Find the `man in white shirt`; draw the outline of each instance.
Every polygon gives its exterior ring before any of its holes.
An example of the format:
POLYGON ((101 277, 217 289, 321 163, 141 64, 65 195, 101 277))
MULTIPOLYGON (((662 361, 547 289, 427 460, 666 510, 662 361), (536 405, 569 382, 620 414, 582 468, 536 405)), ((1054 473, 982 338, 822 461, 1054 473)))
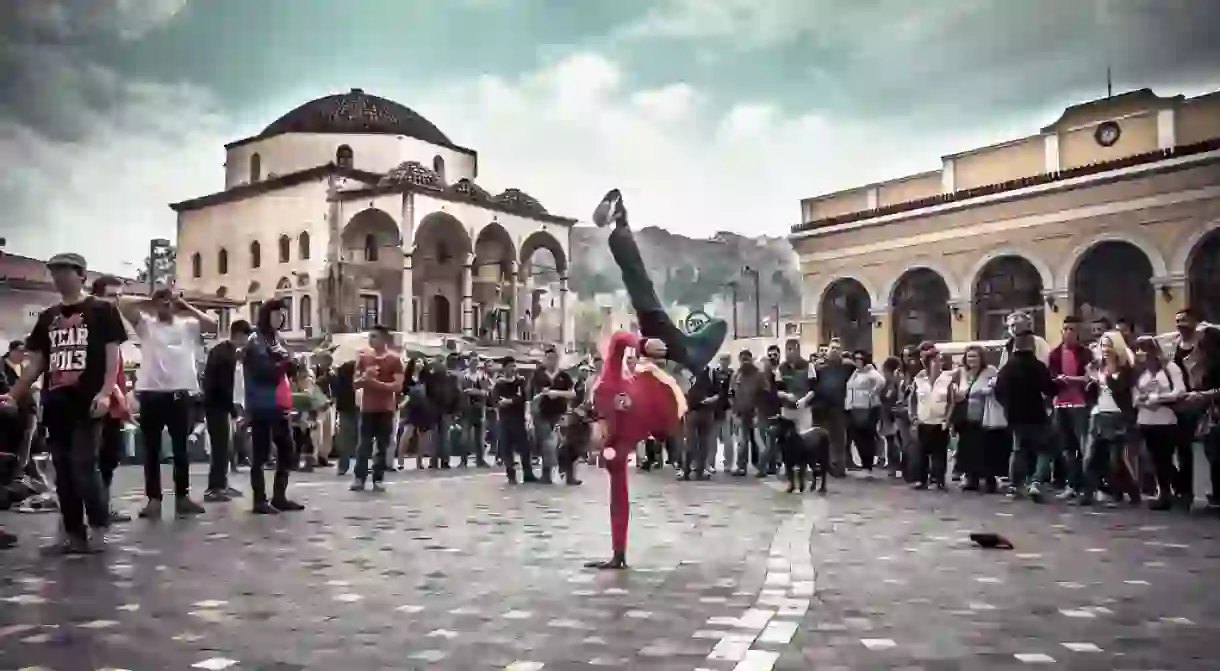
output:
POLYGON ((146 519, 159 519, 161 515, 162 493, 160 463, 162 432, 168 430, 171 442, 176 516, 191 516, 203 512, 203 507, 189 498, 189 465, 187 442, 192 423, 192 396, 199 393, 197 358, 201 323, 215 327, 215 320, 166 288, 155 290, 149 299, 125 298, 119 303, 121 313, 133 325, 140 344, 141 362, 137 374, 135 389, 140 408, 139 423, 143 441, 145 486, 148 502, 139 516, 146 519))

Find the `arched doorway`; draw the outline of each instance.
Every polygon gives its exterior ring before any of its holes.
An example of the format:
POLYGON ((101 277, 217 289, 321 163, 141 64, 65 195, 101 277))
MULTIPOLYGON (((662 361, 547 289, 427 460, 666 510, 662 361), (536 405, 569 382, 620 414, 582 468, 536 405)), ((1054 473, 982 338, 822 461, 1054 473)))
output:
POLYGON ((909 345, 917 345, 923 341, 946 342, 952 339, 952 318, 949 306, 950 294, 946 280, 936 271, 922 267, 908 270, 900 278, 892 291, 891 304, 893 311, 892 338, 892 351, 897 352, 909 345))
POLYGON ((568 263, 565 251, 557 238, 550 231, 540 230, 529 235, 523 242, 520 250, 517 307, 518 322, 517 329, 522 339, 558 342, 563 336, 563 322, 566 318, 566 298, 561 290, 561 278, 566 278, 568 273, 568 263))
POLYGON ((504 340, 512 336, 513 330, 508 318, 511 287, 509 276, 516 258, 516 250, 512 238, 503 226, 495 222, 485 225, 480 231, 475 242, 474 261, 472 268, 473 280, 473 296, 475 315, 475 336, 498 341, 504 340))
POLYGON ((825 343, 838 337, 844 349, 852 351, 861 350, 872 351, 871 318, 871 299, 868 291, 858 280, 851 278, 840 278, 832 282, 823 295, 819 306, 818 317, 820 328, 820 342, 825 343))
POLYGON ((1156 328, 1155 295, 1151 281, 1153 269, 1148 257, 1141 249, 1126 241, 1108 240, 1095 245, 1080 257, 1072 276, 1073 311, 1083 320, 1089 323, 1104 316, 1112 322, 1122 318, 1129 321, 1135 334, 1154 333, 1156 328))
POLYGON ((1201 319, 1210 323, 1220 323, 1220 230, 1214 230, 1203 238, 1201 242, 1191 252, 1187 266, 1188 290, 1188 304, 1198 312, 1201 319))
POLYGON ((1011 255, 998 257, 987 262, 977 275, 973 289, 974 337, 979 340, 1001 340, 1008 337, 1006 318, 1018 309, 1028 314, 1035 320, 1035 333, 1045 336, 1045 318, 1043 300, 1043 281, 1038 269, 1028 260, 1020 256, 1011 255))
POLYGON ((343 263, 342 272, 334 273, 326 295, 320 302, 319 310, 323 323, 329 323, 334 330, 336 321, 340 322, 338 332, 352 332, 366 329, 373 321, 393 330, 403 329, 396 309, 402 292, 403 269, 402 256, 402 242, 397 221, 385 211, 369 207, 357 213, 349 219, 340 234, 341 256, 343 263), (369 295, 376 295, 378 308, 369 310, 369 295), (333 304, 334 310, 327 308, 333 304))
POLYGON ((455 332, 452 318, 450 301, 447 297, 441 294, 435 294, 432 299, 430 309, 430 321, 433 332, 442 333, 451 333, 455 332))
POLYGON ((412 289, 426 312, 418 319, 425 331, 440 333, 462 332, 466 324, 466 315, 462 314, 465 290, 463 276, 473 250, 472 242, 462 222, 447 212, 433 212, 423 217, 416 226, 412 262, 412 289), (446 299, 443 304, 436 300, 438 296, 446 299), (444 314, 436 312, 443 305, 444 314))

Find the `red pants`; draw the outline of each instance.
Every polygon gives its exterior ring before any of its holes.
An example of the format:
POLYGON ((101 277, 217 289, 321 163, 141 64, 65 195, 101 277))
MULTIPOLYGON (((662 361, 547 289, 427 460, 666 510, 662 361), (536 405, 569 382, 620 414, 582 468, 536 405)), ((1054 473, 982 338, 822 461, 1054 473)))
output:
POLYGON ((626 554, 629 516, 629 497, 627 479, 627 457, 635 446, 617 444, 612 446, 616 453, 615 458, 608 461, 606 466, 610 481, 610 513, 612 544, 613 551, 617 554, 626 554))

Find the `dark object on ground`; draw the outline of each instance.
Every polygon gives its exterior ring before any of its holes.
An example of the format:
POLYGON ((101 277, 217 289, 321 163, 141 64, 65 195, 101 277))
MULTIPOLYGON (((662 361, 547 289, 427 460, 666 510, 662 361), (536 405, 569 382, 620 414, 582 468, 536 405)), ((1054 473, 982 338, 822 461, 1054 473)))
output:
POLYGON ((1014 545, 1007 539, 999 534, 988 532, 982 532, 978 533, 970 533, 970 539, 977 545, 985 549, 991 549, 1010 550, 1014 549, 1014 545))
POLYGON ((789 485, 788 492, 804 492, 807 474, 812 477, 809 486, 809 491, 816 491, 820 494, 826 494, 827 478, 830 470, 829 457, 830 441, 828 433, 820 427, 815 427, 803 434, 799 433, 794 422, 780 416, 770 418, 775 428, 775 439, 781 448, 782 457, 789 485), (819 474, 821 478, 821 485, 817 486, 819 474))

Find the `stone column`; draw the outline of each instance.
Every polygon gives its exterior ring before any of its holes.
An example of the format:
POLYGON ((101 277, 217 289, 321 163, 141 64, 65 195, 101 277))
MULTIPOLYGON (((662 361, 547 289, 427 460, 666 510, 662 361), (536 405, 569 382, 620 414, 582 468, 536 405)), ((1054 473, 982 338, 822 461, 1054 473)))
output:
POLYGON ((411 248, 403 254, 402 287, 400 302, 400 322, 397 329, 403 333, 414 333, 413 273, 413 258, 414 248, 411 248))
POLYGON ((1043 290, 1044 304, 1044 317, 1045 331, 1043 337, 1054 346, 1060 342, 1065 317, 1073 312, 1071 298, 1067 290, 1043 290))
POLYGON ((892 311, 889 306, 870 309, 870 314, 872 318, 872 353, 874 361, 883 361, 893 354, 891 350, 891 333, 892 311))
POLYGON ((473 270, 474 254, 469 254, 464 261, 462 270, 461 283, 462 296, 461 301, 461 326, 463 335, 467 337, 474 336, 475 330, 473 308, 473 270))
POLYGON ((560 307, 560 342, 563 352, 571 351, 570 342, 571 335, 569 321, 569 304, 568 300, 569 294, 568 277, 565 275, 560 277, 559 297, 560 307))
POLYGON ((1154 295, 1156 320, 1155 333, 1160 334, 1173 332, 1176 328, 1176 314, 1187 306, 1187 284, 1185 276, 1153 277, 1152 282, 1155 290, 1154 295))
POLYGON ((506 332, 508 341, 516 341, 520 338, 517 330, 518 310, 518 277, 519 265, 515 260, 510 262, 506 279, 507 291, 508 317, 507 315, 508 322, 506 332))
POLYGON ((802 350, 806 355, 816 350, 820 343, 820 324, 818 315, 814 314, 808 315, 800 322, 799 330, 802 350))
POLYGON ((951 334, 953 342, 970 342, 974 340, 973 313, 971 302, 964 300, 949 302, 951 317, 951 334))

